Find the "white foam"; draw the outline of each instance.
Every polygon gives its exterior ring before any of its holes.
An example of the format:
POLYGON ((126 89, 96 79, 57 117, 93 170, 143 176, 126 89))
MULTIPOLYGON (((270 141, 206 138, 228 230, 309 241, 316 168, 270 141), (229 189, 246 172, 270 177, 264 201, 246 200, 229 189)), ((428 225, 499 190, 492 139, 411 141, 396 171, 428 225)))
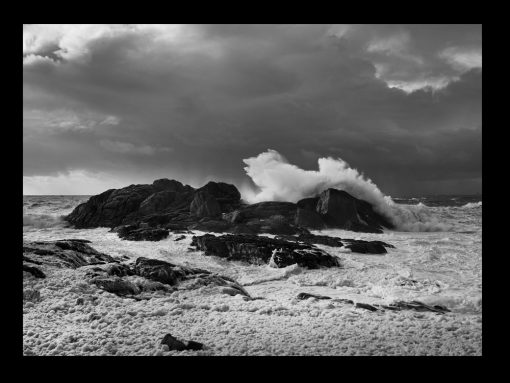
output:
POLYGON ((422 202, 417 205, 401 205, 394 203, 390 196, 384 195, 375 183, 339 158, 335 159, 330 157, 318 159, 318 170, 304 170, 290 163, 277 151, 269 149, 255 157, 248 158, 243 160, 246 165, 245 170, 260 190, 256 192, 245 187, 241 190, 245 199, 251 203, 269 200, 296 202, 301 199, 314 196, 329 188, 344 190, 355 197, 370 203, 376 211, 391 221, 401 231, 441 231, 448 230, 452 228, 436 220, 422 202))

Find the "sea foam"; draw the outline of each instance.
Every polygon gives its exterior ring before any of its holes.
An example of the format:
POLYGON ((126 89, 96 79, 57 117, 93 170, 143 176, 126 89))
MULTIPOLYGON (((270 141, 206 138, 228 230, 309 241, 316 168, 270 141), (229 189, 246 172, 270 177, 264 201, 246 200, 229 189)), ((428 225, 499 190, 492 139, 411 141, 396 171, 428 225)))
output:
POLYGON ((318 170, 304 170, 290 163, 277 151, 270 149, 254 157, 242 160, 246 164, 245 171, 259 189, 259 191, 254 191, 246 187, 242 188, 243 198, 252 203, 271 200, 296 202, 301 199, 314 196, 329 188, 336 188, 347 192, 357 198, 369 202, 377 212, 389 219, 399 231, 440 231, 449 230, 451 227, 436 220, 424 204, 408 205, 397 204, 388 196, 384 195, 374 182, 352 167, 340 158, 335 159, 331 157, 318 159, 318 170))

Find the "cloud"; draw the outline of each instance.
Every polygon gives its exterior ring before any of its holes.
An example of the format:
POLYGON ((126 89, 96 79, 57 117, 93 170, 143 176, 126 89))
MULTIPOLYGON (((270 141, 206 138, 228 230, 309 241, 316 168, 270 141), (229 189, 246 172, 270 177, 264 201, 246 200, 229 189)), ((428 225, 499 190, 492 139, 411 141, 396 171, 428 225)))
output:
POLYGON ((166 147, 154 147, 147 145, 140 145, 138 146, 131 143, 119 141, 101 140, 99 143, 102 147, 109 151, 116 153, 121 153, 123 154, 130 153, 146 155, 153 155, 157 152, 171 152, 173 149, 166 147))
POLYGON ((292 25, 31 25, 24 27, 23 98, 24 176, 52 176, 77 168, 90 172, 108 172, 136 182, 150 182, 152 177, 168 177, 199 186, 207 179, 217 179, 242 185, 251 183, 244 173, 242 160, 273 148, 301 168, 314 167, 318 157, 339 157, 368 173, 381 189, 393 194, 415 190, 429 179, 473 179, 481 176, 481 68, 465 69, 454 65, 438 54, 450 47, 480 47, 478 26, 292 25), (464 160, 453 158, 452 152, 458 153, 464 160))
POLYGON ((458 70, 464 72, 476 68, 482 68, 482 53, 480 48, 467 49, 458 47, 450 47, 443 50, 439 53, 439 57, 445 59, 453 67, 458 70))

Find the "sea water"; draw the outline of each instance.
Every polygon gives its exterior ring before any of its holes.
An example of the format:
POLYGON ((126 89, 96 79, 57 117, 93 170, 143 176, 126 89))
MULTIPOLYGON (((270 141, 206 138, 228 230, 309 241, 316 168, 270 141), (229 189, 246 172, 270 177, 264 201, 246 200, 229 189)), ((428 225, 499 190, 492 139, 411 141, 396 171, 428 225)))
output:
POLYGON ((332 230, 313 231, 318 234, 347 238, 384 241, 395 246, 384 255, 370 255, 353 253, 346 249, 317 245, 341 260, 342 268, 308 270, 290 266, 284 269, 274 269, 268 266, 258 266, 211 257, 189 248, 192 235, 187 235, 184 240, 176 242, 176 235, 171 234, 168 238, 158 242, 141 241, 137 242, 120 240, 109 228, 73 229, 62 218, 91 196, 40 196, 23 196, 23 238, 27 241, 41 240, 46 241, 70 238, 91 240, 93 248, 111 255, 124 255, 133 260, 140 256, 162 259, 179 264, 205 268, 234 278, 249 288, 262 283, 273 283, 275 294, 282 283, 311 292, 369 303, 390 303, 400 300, 417 300, 430 304, 442 304, 460 315, 482 315, 482 196, 440 196, 392 198, 401 207, 424 213, 433 221, 440 223, 438 231, 407 231, 387 230, 382 234, 359 233, 341 230, 332 230))

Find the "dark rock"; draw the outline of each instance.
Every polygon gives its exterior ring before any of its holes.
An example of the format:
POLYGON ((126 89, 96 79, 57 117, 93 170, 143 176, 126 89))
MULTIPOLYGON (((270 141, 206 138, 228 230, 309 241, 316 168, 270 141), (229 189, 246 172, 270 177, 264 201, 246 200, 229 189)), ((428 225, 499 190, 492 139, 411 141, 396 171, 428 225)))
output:
POLYGON ((39 278, 46 278, 46 275, 41 270, 36 267, 31 266, 24 264, 23 265, 23 271, 25 271, 33 275, 34 277, 39 278))
POLYGON ((88 201, 80 205, 71 212, 65 219, 78 228, 98 227, 102 226, 111 227, 130 222, 124 222, 127 216, 137 211, 141 203, 150 195, 154 192, 152 185, 131 185, 121 189, 111 189, 96 196, 91 197, 88 201))
POLYGON ((273 216, 281 216, 284 220, 292 222, 294 219, 295 214, 297 209, 296 204, 289 202, 282 202, 270 201, 268 202, 262 202, 250 205, 243 208, 239 210, 242 218, 241 222, 252 219, 267 219, 273 216))
POLYGON ((316 209, 319 214, 323 215, 325 223, 329 226, 350 230, 363 232, 382 233, 383 228, 393 228, 393 226, 385 217, 374 211, 371 205, 367 202, 356 198, 344 191, 333 189, 328 189, 319 195, 316 209))
POLYGON ((65 219, 77 228, 103 227, 113 227, 124 224, 138 223, 143 216, 165 210, 179 211, 181 209, 188 210, 193 196, 194 189, 189 186, 183 186, 179 181, 164 179, 160 179, 149 185, 132 185, 119 189, 111 189, 92 197, 86 202, 75 208, 65 219))
POLYGON ((297 238, 298 240, 306 243, 315 244, 320 244, 332 247, 342 247, 343 243, 341 239, 339 238, 327 236, 318 235, 314 235, 309 233, 307 234, 300 234, 297 238))
POLYGON ((157 192, 161 191, 180 192, 184 190, 185 186, 180 182, 175 180, 163 179, 159 179, 154 181, 152 185, 154 190, 157 192))
POLYGON ((176 241, 180 241, 186 238, 186 236, 184 235, 182 235, 173 240, 176 241))
POLYGON ((340 298, 336 298, 332 300, 336 301, 334 302, 339 302, 349 304, 354 304, 353 300, 340 298))
POLYGON ((231 226, 228 222, 221 220, 214 220, 204 219, 197 223, 190 225, 189 228, 193 230, 198 230, 208 232, 214 232, 221 233, 230 230, 231 226))
POLYGON ((112 264, 114 265, 109 265, 106 269, 106 271, 107 275, 112 276, 116 276, 121 277, 125 276, 134 275, 134 273, 128 265, 122 264, 112 264))
POLYGON ((219 217, 221 214, 221 209, 219 204, 215 198, 210 194, 206 191, 202 190, 198 190, 195 194, 190 206, 190 215, 201 218, 206 217, 219 217))
POLYGON ((310 245, 265 237, 261 237, 253 235, 230 235, 216 236, 209 234, 201 236, 193 236, 191 245, 200 250, 204 251, 206 255, 213 255, 225 258, 229 260, 235 260, 244 261, 254 264, 266 264, 271 261, 272 265, 278 267, 285 267, 296 263, 300 266, 310 268, 317 268, 322 266, 329 267, 339 266, 338 259, 315 247, 310 245))
POLYGON ((355 304, 356 309, 357 308, 361 308, 366 309, 370 311, 375 311, 379 310, 375 307, 369 304, 361 303, 360 304, 359 302, 355 304))
POLYGON ((106 254, 99 252, 83 241, 79 240, 58 240, 60 241, 37 242, 28 242, 23 245, 23 256, 30 255, 30 258, 42 263, 56 266, 74 268, 96 264, 101 264, 113 262, 117 262, 114 258, 106 254))
POLYGON ((42 262, 38 261, 36 261, 30 258, 25 256, 24 254, 23 256, 23 261, 29 263, 37 264, 38 265, 42 265, 42 262))
POLYGON ((186 268, 177 266, 173 264, 163 261, 154 259, 150 259, 143 257, 138 257, 135 263, 134 270, 135 274, 143 277, 169 285, 176 285, 180 280, 184 280, 188 274, 192 274, 193 270, 186 268))
POLYGON ((90 279, 92 283, 108 292, 115 294, 119 296, 131 295, 135 295, 140 293, 140 289, 133 283, 118 277, 108 278, 103 278, 97 277, 90 279))
POLYGON ((315 211, 306 209, 298 208, 296 212, 295 225, 312 229, 318 230, 326 228, 326 225, 321 215, 315 211))
POLYGON ((316 211, 317 207, 317 204, 319 200, 319 197, 314 197, 310 198, 306 198, 301 200, 296 203, 297 207, 301 209, 313 211, 316 211))
POLYGON ((311 298, 322 299, 331 299, 331 297, 321 295, 317 295, 308 293, 299 293, 296 298, 302 300, 311 298))
POLYGON ((159 212, 169 207, 175 200, 176 196, 176 191, 163 190, 152 194, 143 201, 142 202, 138 210, 138 214, 145 215, 159 212))
POLYGON ((290 236, 279 236, 275 238, 291 241, 298 241, 310 244, 319 244, 334 247, 340 247, 344 246, 354 252, 366 254, 382 254, 387 253, 386 247, 394 248, 394 246, 381 241, 369 241, 349 239, 345 239, 334 237, 320 235, 316 235, 309 233, 302 233, 296 237, 290 236))
POLYGON ((119 237, 122 239, 134 241, 159 241, 168 237, 169 233, 169 229, 157 228, 138 228, 134 229, 130 226, 128 229, 124 229, 118 232, 119 237))
POLYGON ((185 343, 172 336, 171 334, 166 334, 160 343, 163 345, 167 345, 169 350, 173 351, 194 350, 195 351, 203 349, 204 345, 201 343, 194 341, 189 341, 185 343))
POLYGON ((239 206, 241 196, 238 190, 234 185, 221 182, 211 182, 196 190, 199 191, 203 191, 212 196, 218 203, 222 212, 229 212, 233 210, 239 206))
POLYGON ((186 347, 189 350, 196 350, 194 351, 202 350, 204 347, 205 346, 201 343, 194 341, 188 341, 186 347))
POLYGON ((351 240, 347 240, 342 240, 348 243, 344 246, 354 252, 358 253, 369 254, 383 254, 388 253, 383 243, 379 241, 373 241, 351 240))
POLYGON ((402 301, 398 301, 390 305, 381 305, 381 307, 386 309, 393 310, 412 310, 422 312, 431 312, 442 313, 451 312, 448 308, 442 305, 435 305, 433 306, 425 304, 419 301, 412 301, 408 302, 402 301))

